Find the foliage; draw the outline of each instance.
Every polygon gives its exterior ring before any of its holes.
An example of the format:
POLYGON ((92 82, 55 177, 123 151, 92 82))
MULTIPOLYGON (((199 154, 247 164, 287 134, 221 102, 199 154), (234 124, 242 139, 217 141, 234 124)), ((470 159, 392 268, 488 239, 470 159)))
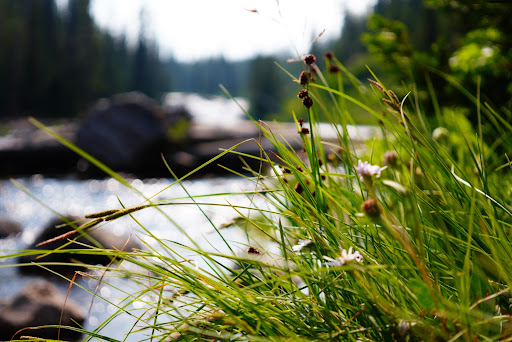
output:
MULTIPOLYGON (((429 85, 442 90, 439 99, 444 105, 472 106, 468 101, 464 105, 463 99, 444 75, 450 75, 458 83, 466 85, 467 89, 473 92, 480 92, 483 99, 495 108, 510 108, 512 91, 512 40, 508 33, 512 29, 509 18, 512 13, 512 8, 508 3, 481 1, 460 1, 426 0, 424 5, 418 0, 379 0, 375 7, 376 13, 370 17, 368 23, 371 33, 364 34, 363 39, 369 48, 369 52, 379 56, 388 68, 386 75, 394 75, 393 82, 400 83, 406 82, 406 88, 413 84, 421 91, 427 92, 429 85)), ((476 124, 477 116, 469 113, 472 122, 476 124)))

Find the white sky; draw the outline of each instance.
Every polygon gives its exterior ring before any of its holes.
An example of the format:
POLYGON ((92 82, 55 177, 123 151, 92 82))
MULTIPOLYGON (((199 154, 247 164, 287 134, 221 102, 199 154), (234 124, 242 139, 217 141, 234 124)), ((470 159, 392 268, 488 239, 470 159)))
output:
POLYGON ((125 32, 130 40, 134 41, 138 35, 141 8, 144 8, 147 24, 147 31, 158 43, 163 56, 173 55, 179 61, 189 61, 223 54, 228 59, 241 59, 260 54, 283 52, 289 53, 290 57, 306 53, 313 38, 325 30, 321 39, 333 38, 339 36, 345 8, 361 13, 372 0, 201 0, 92 0, 91 12, 100 26, 109 28, 114 33, 125 32), (249 10, 259 11, 254 13, 249 10))

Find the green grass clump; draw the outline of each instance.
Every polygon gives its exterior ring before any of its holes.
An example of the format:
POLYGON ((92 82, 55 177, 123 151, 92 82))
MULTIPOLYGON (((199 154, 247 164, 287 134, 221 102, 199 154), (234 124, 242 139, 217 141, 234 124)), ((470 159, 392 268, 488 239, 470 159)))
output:
MULTIPOLYGON (((468 94, 474 102, 480 125, 474 130, 459 110, 442 108, 431 94, 433 113, 425 114, 412 93, 400 98, 376 79, 362 85, 337 60, 331 60, 335 73, 324 76, 318 69, 314 75, 316 81, 292 78, 306 90, 301 96, 310 98, 303 109, 304 122, 292 114, 305 151, 294 151, 280 135, 261 122, 255 122, 274 145, 276 153, 261 152, 261 157, 241 156, 258 159, 271 171, 269 176, 258 170, 248 170, 256 190, 242 194, 259 204, 249 208, 231 204, 241 217, 227 225, 243 229, 248 238, 235 246, 226 237, 225 226, 213 228, 225 243, 223 252, 208 252, 197 246, 184 246, 156 238, 139 222, 142 231, 158 243, 147 243, 145 250, 134 252, 104 251, 124 263, 133 263, 145 271, 110 269, 105 277, 123 275, 140 285, 138 292, 128 293, 117 314, 130 314, 140 319, 133 330, 145 330, 148 341, 431 341, 485 341, 508 340, 512 338, 511 300, 512 222, 510 163, 505 153, 510 145, 512 127, 496 112, 468 94), (350 135, 353 107, 381 122, 371 136, 350 135), (338 137, 336 142, 324 142, 318 130, 320 115, 327 117, 338 137), (344 77, 349 78, 360 91, 358 99, 345 94, 342 87, 344 77), (145 297, 146 311, 134 313, 128 309, 129 303, 145 297), (482 137, 483 126, 496 133, 491 137, 482 137), (196 253, 200 263, 180 255, 196 253)), ((192 203, 202 208, 200 196, 181 199, 147 200, 140 207, 115 212, 113 219, 147 208, 192 203)), ((89 335, 100 337, 101 327, 89 335)), ((180 186, 182 177, 172 186, 180 186)), ((312 67, 305 65, 305 73, 312 67)))

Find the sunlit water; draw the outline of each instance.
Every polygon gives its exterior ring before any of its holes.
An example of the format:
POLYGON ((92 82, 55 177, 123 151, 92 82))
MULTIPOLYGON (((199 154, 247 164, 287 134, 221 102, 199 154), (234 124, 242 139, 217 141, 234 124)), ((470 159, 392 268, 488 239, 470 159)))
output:
MULTIPOLYGON (((42 228, 57 215, 52 210, 61 214, 82 217, 86 214, 114 208, 120 208, 120 201, 125 206, 139 205, 145 200, 142 196, 113 179, 97 180, 73 180, 45 178, 39 175, 16 180, 33 195, 29 195, 7 180, 0 180, 0 217, 6 218, 19 222, 24 228, 23 233, 16 237, 0 240, 0 251, 4 255, 23 248, 33 241, 42 228)), ((186 231, 190 238, 205 248, 213 249, 222 245, 222 240, 213 232, 212 224, 217 225, 224 223, 236 216, 236 212, 228 206, 218 206, 206 205, 202 207, 208 218, 194 205, 161 206, 164 212, 186 231)), ((86 327, 93 330, 118 309, 113 305, 122 302, 117 297, 124 296, 108 286, 96 288, 97 282, 83 276, 78 280, 80 284, 110 299, 112 304, 96 299, 89 293, 75 286, 71 292, 70 297, 81 305, 84 312, 90 311, 86 327)), ((192 243, 166 218, 154 208, 148 208, 134 214, 135 218, 160 239, 165 239, 187 245, 192 243)), ((214 178, 202 180, 184 181, 184 186, 193 195, 220 193, 229 193, 254 190, 254 186, 251 182, 236 178, 214 178)), ((186 197, 185 192, 178 184, 160 193, 170 185, 173 180, 167 179, 128 180, 143 196, 150 197, 158 193, 155 199, 186 197)), ((13 260, 9 258, 0 260, 0 297, 10 297, 25 284, 35 278, 19 275, 14 267, 7 267, 13 260)), ((101 333, 119 340, 124 340, 128 331, 140 328, 135 319, 125 314, 114 319, 101 333)), ((104 227, 121 237, 132 233, 149 243, 153 243, 133 219, 126 217, 112 222, 104 227)), ((250 199, 246 196, 222 196, 197 199, 201 202, 244 205, 249 205, 250 199)), ((118 286, 126 291, 138 291, 135 285, 122 278, 115 278, 108 281, 113 285, 118 286)), ((126 341, 140 341, 148 337, 148 331, 130 334, 126 341)), ((140 301, 131 304, 127 309, 143 309, 144 303, 140 301)), ((65 295, 69 284, 56 282, 61 292, 65 295)), ((241 238, 233 236, 235 240, 241 238)))

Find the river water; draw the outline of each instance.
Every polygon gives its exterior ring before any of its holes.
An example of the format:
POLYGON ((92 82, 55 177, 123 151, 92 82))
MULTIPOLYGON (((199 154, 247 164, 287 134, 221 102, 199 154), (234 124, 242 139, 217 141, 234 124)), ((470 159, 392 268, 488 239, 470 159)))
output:
MULTIPOLYGON (((120 201, 125 207, 141 204, 144 200, 143 196, 150 197, 158 194, 154 199, 162 199, 186 197, 185 191, 177 184, 159 194, 172 183, 172 179, 128 179, 129 183, 143 195, 140 195, 113 179, 95 180, 60 179, 46 178, 38 174, 28 178, 15 179, 18 183, 28 191, 30 195, 8 180, 0 180, 0 217, 19 222, 23 227, 23 232, 15 237, 0 240, 0 252, 5 255, 26 247, 46 224, 56 216, 55 212, 66 216, 70 215, 82 217, 86 214, 120 207, 120 201)), ((208 218, 194 205, 162 206, 164 212, 186 231, 190 238, 207 249, 219 245, 220 239, 216 234, 212 234, 213 227, 209 220, 216 226, 228 221, 238 214, 228 206, 220 206, 206 205, 202 207, 208 218)), ((121 294, 108 285, 97 288, 97 282, 87 278, 79 278, 78 283, 111 299, 113 304, 109 304, 99 299, 93 299, 91 294, 74 285, 69 297, 79 303, 85 312, 90 312, 86 325, 87 329, 95 329, 116 310, 114 304, 119 303, 121 294)), ((240 178, 231 178, 227 177, 186 181, 182 182, 191 195, 222 193, 230 193, 254 190, 254 183, 240 178)), ((148 208, 134 214, 137 219, 158 238, 188 245, 192 243, 174 225, 154 208, 148 208)), ((0 297, 10 297, 34 277, 18 275, 15 267, 8 267, 14 262, 13 258, 1 258, 0 267, 0 297)), ((132 218, 126 217, 109 223, 106 227, 112 232, 120 237, 132 233, 151 243, 139 225, 132 218)), ((120 315, 100 332, 114 339, 124 340, 128 331, 134 327, 135 320, 127 315, 120 315)), ((243 195, 224 195, 200 199, 201 202, 246 205, 250 204, 251 199, 243 195)), ((131 291, 129 281, 119 278, 108 280, 113 285, 131 291)), ((130 334, 126 341, 140 341, 147 337, 147 331, 130 334)), ((70 285, 64 282, 55 282, 64 295, 70 285)), ((143 309, 144 305, 142 301, 131 304, 130 309, 143 309)), ((235 240, 241 238, 233 236, 235 240)))

